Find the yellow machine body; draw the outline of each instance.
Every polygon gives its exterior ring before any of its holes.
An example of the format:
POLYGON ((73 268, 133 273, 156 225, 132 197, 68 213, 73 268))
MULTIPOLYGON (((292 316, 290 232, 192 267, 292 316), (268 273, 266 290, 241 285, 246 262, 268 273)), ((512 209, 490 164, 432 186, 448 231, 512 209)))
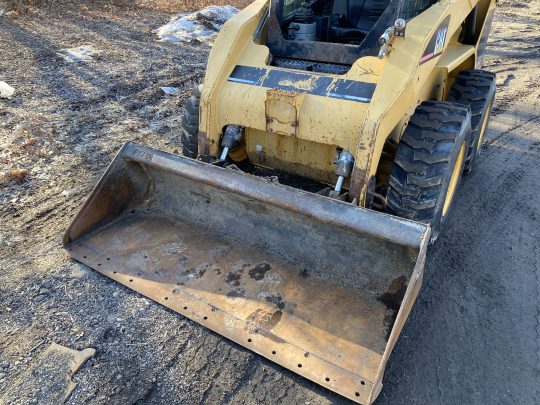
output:
POLYGON ((219 34, 209 58, 201 99, 199 134, 199 153, 218 157, 223 127, 230 124, 240 125, 246 128, 246 148, 251 161, 256 164, 290 172, 327 183, 333 183, 336 178, 333 161, 337 147, 347 150, 355 157, 355 165, 351 180, 350 191, 362 206, 365 202, 368 180, 377 173, 385 142, 391 137, 398 142, 406 123, 418 104, 425 100, 445 100, 453 77, 460 70, 473 68, 479 64, 479 47, 485 46, 482 40, 488 33, 495 4, 495 0, 467 1, 440 1, 407 22, 405 36, 395 38, 387 57, 365 56, 357 60, 346 74, 338 75, 304 72, 298 80, 298 71, 270 66, 271 55, 266 45, 264 28, 254 37, 270 5, 268 1, 258 0, 227 22, 219 34), (340 80, 374 84, 374 92, 366 102, 329 97, 333 85, 340 80), (282 94, 278 89, 231 80, 231 74, 237 66, 261 69, 263 75, 275 75, 280 88, 285 88, 288 94, 282 94), (478 8, 477 45, 468 45, 458 42, 466 18, 477 4, 478 8), (437 36, 442 26, 446 30, 442 46, 427 60, 422 60, 432 38, 437 36), (320 77, 328 77, 332 81, 325 94, 310 94, 320 77), (284 122, 276 128, 272 128, 268 121, 279 121, 281 117, 284 122), (261 146, 262 152, 257 152, 257 145, 261 146))

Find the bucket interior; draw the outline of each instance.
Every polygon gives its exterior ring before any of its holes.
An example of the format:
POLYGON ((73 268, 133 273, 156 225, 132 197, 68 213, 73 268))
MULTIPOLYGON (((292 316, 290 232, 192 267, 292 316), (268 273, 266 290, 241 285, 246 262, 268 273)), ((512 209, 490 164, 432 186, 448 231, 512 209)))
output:
POLYGON ((388 216, 371 212, 320 196, 314 196, 232 171, 169 155, 129 143, 118 155, 67 232, 65 239, 66 248, 73 257, 104 274, 260 354, 294 371, 355 401, 370 402, 377 387, 379 372, 398 313, 417 264, 420 242, 426 228, 403 222, 396 222, 388 216), (141 151, 151 155, 141 160, 141 151), (375 223, 379 229, 370 232, 375 223))

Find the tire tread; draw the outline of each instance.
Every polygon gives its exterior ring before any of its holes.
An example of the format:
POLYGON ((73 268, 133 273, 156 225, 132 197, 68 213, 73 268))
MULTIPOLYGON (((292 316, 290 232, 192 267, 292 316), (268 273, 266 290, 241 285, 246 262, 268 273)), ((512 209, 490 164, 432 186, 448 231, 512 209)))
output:
POLYGON ((425 101, 419 105, 410 120, 398 146, 389 181, 386 212, 402 217, 422 222, 430 223, 435 217, 437 210, 437 204, 439 197, 443 191, 443 181, 451 163, 451 158, 457 142, 464 142, 458 138, 463 133, 464 125, 469 125, 471 113, 470 108, 460 103, 451 102, 425 101))

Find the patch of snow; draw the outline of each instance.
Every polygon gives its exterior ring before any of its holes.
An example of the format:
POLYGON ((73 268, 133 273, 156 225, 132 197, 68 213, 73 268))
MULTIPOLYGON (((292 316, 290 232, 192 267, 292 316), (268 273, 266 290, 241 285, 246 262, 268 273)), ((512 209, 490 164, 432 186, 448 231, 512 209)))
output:
POLYGON ((56 53, 63 57, 67 62, 71 62, 92 61, 94 56, 98 55, 102 52, 95 49, 89 45, 85 45, 81 46, 67 49, 61 49, 56 53))
POLYGON ((204 42, 208 42, 212 41, 217 33, 222 27, 224 23, 239 11, 236 7, 228 6, 210 6, 192 13, 181 13, 176 16, 167 23, 155 31, 160 41, 181 42, 189 42, 193 41, 204 42))
POLYGON ((15 89, 9 85, 5 82, 4 81, 0 81, 0 98, 11 98, 15 92, 15 89))

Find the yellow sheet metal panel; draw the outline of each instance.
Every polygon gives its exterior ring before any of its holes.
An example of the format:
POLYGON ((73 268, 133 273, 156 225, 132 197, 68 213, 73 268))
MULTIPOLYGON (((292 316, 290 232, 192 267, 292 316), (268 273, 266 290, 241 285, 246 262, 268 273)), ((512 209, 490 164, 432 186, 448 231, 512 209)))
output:
POLYGON ((306 140, 291 136, 269 133, 263 130, 248 128, 246 131, 246 143, 250 160, 258 165, 285 171, 316 180, 328 183, 334 183, 336 179, 335 168, 333 161, 336 154, 336 146, 306 140))
MULTIPOLYGON (((221 130, 219 126, 216 106, 221 87, 226 81, 229 75, 246 46, 253 43, 253 34, 269 4, 268 0, 256 0, 251 4, 225 23, 216 39, 208 60, 203 89, 201 96, 201 105, 199 125, 200 138, 199 145, 205 145, 209 154, 217 155, 218 149, 218 137, 221 130)), ((233 104, 227 108, 235 108, 233 104)))
POLYGON ((305 93, 296 91, 276 89, 271 88, 266 91, 265 108, 266 130, 272 133, 289 136, 297 136, 297 131, 302 103, 305 97, 305 93))
POLYGON ((465 45, 457 43, 453 43, 448 46, 445 52, 439 59, 437 63, 437 67, 445 68, 449 72, 450 72, 467 59, 475 54, 475 46, 469 45, 465 45))
MULTIPOLYGON (((305 94, 299 108, 295 136, 298 138, 330 145, 337 145, 348 150, 354 150, 361 135, 362 120, 368 107, 367 103, 345 100, 318 95, 308 94, 296 91, 305 94)), ((270 88, 235 82, 228 82, 222 87, 217 104, 217 109, 219 117, 217 127, 221 128, 228 124, 235 124, 259 130, 267 130, 266 104, 267 92, 270 88), (234 102, 234 108, 231 107, 234 102)), ((268 69, 277 72, 282 69, 268 69)))

